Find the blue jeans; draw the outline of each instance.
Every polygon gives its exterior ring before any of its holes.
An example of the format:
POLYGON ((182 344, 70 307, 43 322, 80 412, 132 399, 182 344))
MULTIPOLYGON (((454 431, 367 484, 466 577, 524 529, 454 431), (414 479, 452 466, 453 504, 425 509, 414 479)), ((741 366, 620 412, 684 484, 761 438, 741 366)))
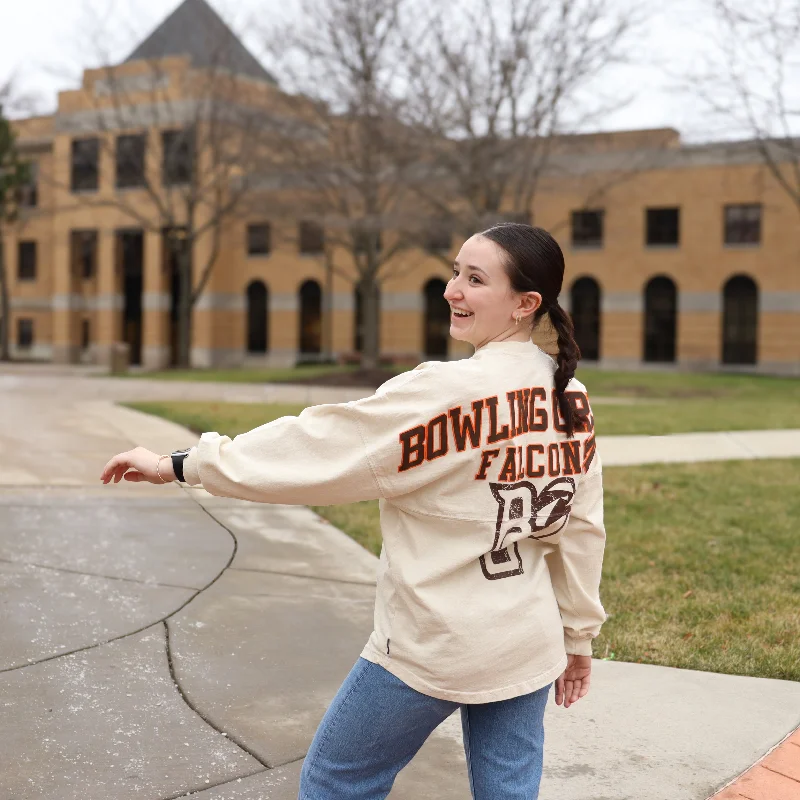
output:
POLYGON ((378 664, 359 658, 327 710, 314 737, 301 770, 299 800, 378 800, 387 796, 399 771, 408 764, 434 729, 457 709, 461 709, 462 730, 471 792, 474 800, 537 800, 542 771, 544 736, 543 720, 550 684, 534 692, 503 701, 464 705, 431 697, 413 689, 378 664))

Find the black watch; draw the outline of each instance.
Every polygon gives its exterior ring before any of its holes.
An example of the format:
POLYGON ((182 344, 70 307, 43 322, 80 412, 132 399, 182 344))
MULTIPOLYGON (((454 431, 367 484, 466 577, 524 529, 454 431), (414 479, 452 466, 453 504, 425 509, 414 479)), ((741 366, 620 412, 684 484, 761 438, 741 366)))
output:
POLYGON ((171 455, 172 464, 176 479, 181 482, 185 482, 184 471, 183 469, 184 461, 192 449, 191 447, 183 450, 174 451, 171 455))

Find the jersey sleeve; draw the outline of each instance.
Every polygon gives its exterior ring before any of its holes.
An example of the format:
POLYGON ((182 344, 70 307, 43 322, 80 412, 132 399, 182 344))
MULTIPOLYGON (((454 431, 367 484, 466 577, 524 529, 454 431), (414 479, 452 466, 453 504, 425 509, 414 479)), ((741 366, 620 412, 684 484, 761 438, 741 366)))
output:
POLYGON ((603 498, 602 471, 598 455, 595 455, 594 464, 578 485, 569 520, 557 546, 545 556, 563 623, 566 654, 592 655, 592 639, 599 635, 600 629, 607 617, 600 600, 599 591, 606 536, 603 515, 603 498))
POLYGON ((201 485, 210 494, 267 503, 321 505, 348 503, 390 496, 389 464, 396 459, 398 431, 406 419, 417 418, 414 412, 415 398, 423 392, 421 375, 426 371, 419 367, 389 380, 368 398, 341 404, 322 404, 306 408, 299 415, 282 417, 233 438, 214 432, 204 433, 184 462, 184 476, 189 485, 201 485))

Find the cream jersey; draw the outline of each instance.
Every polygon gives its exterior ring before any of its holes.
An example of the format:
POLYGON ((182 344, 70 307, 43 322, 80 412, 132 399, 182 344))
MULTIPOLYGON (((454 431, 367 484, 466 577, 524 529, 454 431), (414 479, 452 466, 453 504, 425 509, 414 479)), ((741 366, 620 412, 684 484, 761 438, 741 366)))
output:
POLYGON ((586 423, 569 439, 554 394, 555 361, 530 340, 487 343, 465 360, 425 363, 384 383, 372 396, 346 403, 316 405, 233 438, 205 432, 184 462, 185 480, 215 495, 272 503, 326 505, 378 499, 383 541, 378 567, 373 631, 361 655, 381 665, 416 690, 441 699, 462 703, 499 701, 540 689, 562 675, 569 653, 592 655, 592 643, 606 617, 598 595, 605 541, 601 463, 596 448, 591 411, 585 387, 574 378, 567 388, 567 398, 586 423))

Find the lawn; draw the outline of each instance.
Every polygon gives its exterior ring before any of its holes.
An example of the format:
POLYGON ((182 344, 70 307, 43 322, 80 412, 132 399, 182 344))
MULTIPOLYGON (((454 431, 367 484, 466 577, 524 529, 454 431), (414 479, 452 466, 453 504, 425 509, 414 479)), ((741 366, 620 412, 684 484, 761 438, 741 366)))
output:
MULTIPOLYGON (((684 432, 788 428, 800 426, 800 379, 737 375, 647 372, 609 372, 588 369, 579 369, 578 376, 587 386, 590 397, 598 398, 593 407, 599 435, 666 434, 684 432)), ((278 411, 271 405, 247 405, 239 404, 223 411, 221 407, 215 407, 214 418, 220 419, 226 430, 236 433, 247 430, 281 415, 298 413, 301 406, 281 406, 278 411)), ((194 428, 200 431, 210 429, 203 419, 205 404, 189 402, 185 410, 199 416, 194 428)), ((281 372, 286 376, 308 375, 324 367, 305 367, 281 372)), ((155 404, 152 412, 169 416, 169 405, 155 404)))
MULTIPOLYGON (((356 371, 360 369, 359 365, 308 364, 295 367, 247 367, 223 369, 171 369, 154 371, 129 372, 117 377, 123 377, 173 381, 217 382, 238 383, 290 383, 294 381, 356 371)), ((396 365, 383 365, 382 369, 397 373, 405 371, 411 367, 396 365)))
MULTIPOLYGON (((606 468, 604 474, 607 541, 601 596, 606 612, 611 615, 594 644, 596 657, 734 674, 800 680, 800 556, 796 521, 800 515, 800 460, 765 460, 761 461, 606 468)), ((144 403, 133 406, 191 427, 196 431, 215 430, 232 436, 282 415, 298 413, 302 406, 144 403)), ((377 502, 313 508, 376 555, 381 548, 377 502)), ((606 425, 601 415, 612 407, 598 407, 598 426, 606 425)))

